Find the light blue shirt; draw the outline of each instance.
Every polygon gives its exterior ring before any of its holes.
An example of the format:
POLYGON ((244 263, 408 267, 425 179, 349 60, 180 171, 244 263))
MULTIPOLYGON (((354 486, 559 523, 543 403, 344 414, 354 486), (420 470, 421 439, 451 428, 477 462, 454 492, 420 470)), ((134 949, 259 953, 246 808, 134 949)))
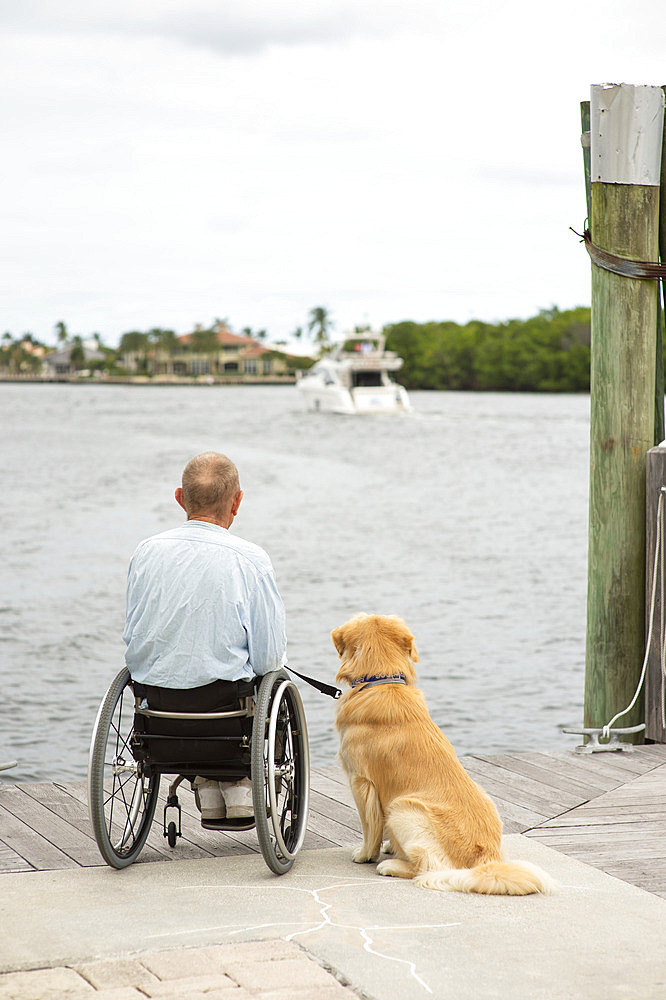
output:
POLYGON ((234 681, 273 671, 286 663, 286 634, 284 605, 278 591, 272 565, 266 552, 256 545, 230 534, 226 528, 203 521, 191 520, 180 526, 140 542, 131 559, 127 583, 126 620, 123 638, 127 646, 126 663, 133 679, 150 685, 182 689, 201 686, 218 679, 234 681))

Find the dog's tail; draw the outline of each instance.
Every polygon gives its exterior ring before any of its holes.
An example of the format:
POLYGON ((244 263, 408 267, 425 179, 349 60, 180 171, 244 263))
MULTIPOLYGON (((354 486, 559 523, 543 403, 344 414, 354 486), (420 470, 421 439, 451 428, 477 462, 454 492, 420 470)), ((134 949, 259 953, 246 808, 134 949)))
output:
POLYGON ((421 888, 472 893, 507 895, 525 895, 534 893, 551 894, 557 890, 557 883, 537 866, 527 862, 508 862, 492 860, 468 869, 453 869, 425 872, 415 877, 414 882, 421 888))

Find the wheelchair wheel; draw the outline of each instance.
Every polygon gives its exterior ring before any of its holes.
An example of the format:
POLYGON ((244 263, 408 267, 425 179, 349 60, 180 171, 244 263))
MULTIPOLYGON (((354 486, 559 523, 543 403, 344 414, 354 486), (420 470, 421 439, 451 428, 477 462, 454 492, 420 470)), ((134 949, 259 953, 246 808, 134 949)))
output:
POLYGON ((131 688, 129 671, 125 667, 114 679, 101 703, 93 730, 90 750, 88 774, 88 794, 90 817, 96 841, 104 860, 113 868, 124 868, 136 860, 149 834, 157 802, 159 787, 159 775, 145 777, 141 763, 134 760, 130 747, 134 716, 134 696, 131 688))
POLYGON ((305 837, 307 823, 309 796, 309 754, 307 730, 304 711, 299 691, 284 669, 267 674, 262 680, 256 700, 252 739, 252 779, 255 820, 260 849, 269 868, 278 875, 284 874, 291 868, 305 837))

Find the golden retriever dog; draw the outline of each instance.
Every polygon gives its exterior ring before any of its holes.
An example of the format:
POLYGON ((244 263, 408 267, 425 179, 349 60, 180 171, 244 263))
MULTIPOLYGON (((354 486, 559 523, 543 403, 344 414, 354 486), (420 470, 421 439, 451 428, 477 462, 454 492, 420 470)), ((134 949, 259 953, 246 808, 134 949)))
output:
POLYGON ((555 884, 547 874, 528 862, 504 862, 501 857, 501 821, 492 800, 466 773, 449 741, 429 717, 423 693, 417 688, 414 664, 418 659, 413 636, 401 618, 361 614, 332 631, 332 638, 341 660, 336 682, 350 685, 337 703, 336 724, 340 741, 340 759, 348 777, 362 825, 363 843, 351 854, 355 863, 378 861, 384 830, 389 838, 383 849, 392 856, 378 864, 378 874, 412 879, 422 888, 491 894, 519 895, 554 892, 555 884))

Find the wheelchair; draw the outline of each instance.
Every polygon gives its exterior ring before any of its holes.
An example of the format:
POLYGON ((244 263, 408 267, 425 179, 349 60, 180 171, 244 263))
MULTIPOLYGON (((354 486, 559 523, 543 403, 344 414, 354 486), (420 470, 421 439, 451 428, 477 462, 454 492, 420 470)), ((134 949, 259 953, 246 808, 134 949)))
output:
MULTIPOLYGON (((113 868, 121 869, 136 861, 150 833, 158 801, 161 775, 174 775, 164 807, 163 834, 171 848, 182 834, 177 788, 182 782, 199 776, 224 781, 251 780, 254 818, 202 821, 206 828, 223 830, 256 829, 260 850, 269 868, 279 876, 290 870, 306 834, 309 799, 309 755, 307 727, 300 693, 284 668, 246 682, 238 682, 236 700, 218 710, 206 712, 176 711, 151 707, 151 692, 176 694, 165 689, 150 689, 132 681, 126 667, 114 678, 101 703, 92 732, 88 771, 88 798, 91 823, 101 856, 113 868)), ((187 697, 187 690, 176 693, 187 697)))

